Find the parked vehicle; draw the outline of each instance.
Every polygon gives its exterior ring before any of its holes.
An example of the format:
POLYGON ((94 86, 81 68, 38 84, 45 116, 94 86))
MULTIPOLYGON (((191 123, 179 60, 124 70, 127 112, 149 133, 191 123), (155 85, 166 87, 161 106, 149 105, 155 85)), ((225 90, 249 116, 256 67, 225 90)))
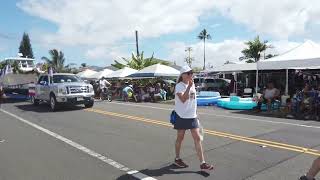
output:
POLYGON ((62 73, 56 73, 58 74, 53 74, 53 78, 48 75, 40 75, 38 82, 35 87, 35 94, 32 98, 33 105, 39 105, 40 101, 49 102, 51 110, 56 111, 61 104, 73 104, 71 105, 83 104, 87 108, 93 107, 94 103, 94 98, 93 100, 94 93, 93 88, 91 84, 87 84, 74 74, 62 73))
POLYGON ((206 91, 216 91, 221 93, 219 94, 224 94, 224 95, 228 93, 229 86, 231 82, 231 80, 227 79, 217 79, 209 77, 196 77, 194 80, 195 84, 197 88, 197 90, 206 91))

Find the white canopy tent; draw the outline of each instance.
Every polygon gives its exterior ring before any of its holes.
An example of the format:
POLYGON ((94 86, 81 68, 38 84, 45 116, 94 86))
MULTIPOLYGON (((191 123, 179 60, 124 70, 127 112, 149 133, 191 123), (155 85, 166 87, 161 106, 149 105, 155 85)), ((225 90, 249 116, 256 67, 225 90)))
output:
POLYGON ((101 79, 103 77, 107 77, 107 75, 108 75, 114 72, 114 71, 111 70, 106 68, 107 69, 105 69, 94 74, 88 77, 91 79, 101 79))
POLYGON ((96 71, 89 69, 87 69, 83 71, 78 73, 77 76, 78 76, 85 79, 89 79, 90 77, 91 76, 95 74, 96 73, 98 73, 96 71))
POLYGON ((226 73, 246 71, 251 71, 256 70, 256 92, 258 88, 258 76, 259 70, 286 70, 286 88, 285 93, 288 94, 288 69, 320 69, 320 45, 312 41, 308 40, 302 44, 278 56, 269 59, 261 60, 257 63, 246 63, 226 64, 222 66, 209 70, 211 72, 217 72, 226 73))
POLYGON ((122 68, 124 69, 120 69, 111 73, 111 74, 106 75, 106 78, 121 78, 126 77, 132 74, 137 72, 137 70, 127 67, 122 68))
POLYGON ((179 76, 180 72, 177 70, 169 66, 164 65, 160 64, 154 64, 156 65, 149 66, 129 76, 130 77, 174 77, 179 76))
POLYGON ((311 68, 315 66, 318 67, 320 66, 320 45, 312 41, 308 40, 307 41, 300 45, 283 54, 280 55, 269 59, 261 60, 258 63, 258 69, 261 70, 267 70, 286 69, 294 69, 298 67, 302 67, 311 68))
POLYGON ((228 73, 239 72, 246 71, 250 71, 257 70, 257 65, 256 63, 252 63, 238 62, 240 63, 226 64, 225 64, 221 66, 217 67, 213 69, 206 70, 205 72, 215 72, 228 73))
POLYGON ((286 71, 286 84, 285 93, 288 94, 288 70, 291 69, 318 69, 319 66, 320 68, 320 45, 312 41, 308 40, 302 44, 290 50, 285 53, 275 57, 269 59, 261 60, 257 63, 257 73, 258 75, 258 70, 276 70, 285 69, 286 71))

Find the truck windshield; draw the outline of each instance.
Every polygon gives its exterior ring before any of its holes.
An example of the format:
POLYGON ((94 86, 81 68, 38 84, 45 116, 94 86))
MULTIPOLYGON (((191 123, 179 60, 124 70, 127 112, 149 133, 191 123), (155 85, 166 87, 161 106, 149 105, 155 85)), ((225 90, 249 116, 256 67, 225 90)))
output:
POLYGON ((73 75, 54 75, 53 78, 53 82, 56 83, 72 82, 79 82, 83 81, 78 77, 73 75))

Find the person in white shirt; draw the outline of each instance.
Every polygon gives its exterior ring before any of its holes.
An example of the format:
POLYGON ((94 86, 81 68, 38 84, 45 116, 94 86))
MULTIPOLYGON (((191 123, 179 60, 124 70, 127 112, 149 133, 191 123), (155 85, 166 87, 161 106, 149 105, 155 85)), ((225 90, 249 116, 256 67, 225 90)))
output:
POLYGON ((185 131, 190 129, 195 145, 196 152, 200 161, 200 168, 202 171, 209 170, 213 170, 213 165, 207 164, 204 159, 203 151, 199 128, 199 123, 197 117, 197 108, 196 95, 196 91, 193 79, 193 74, 192 69, 188 66, 184 66, 180 71, 180 75, 177 82, 175 89, 175 107, 174 109, 176 113, 176 120, 173 128, 177 130, 177 137, 175 147, 176 157, 174 163, 177 166, 181 168, 185 168, 189 166, 181 160, 180 155, 181 145, 185 135, 185 131))
POLYGON ((108 87, 109 85, 110 87, 111 83, 107 81, 104 77, 102 77, 99 82, 100 94, 100 100, 101 100, 104 93, 107 93, 108 87))

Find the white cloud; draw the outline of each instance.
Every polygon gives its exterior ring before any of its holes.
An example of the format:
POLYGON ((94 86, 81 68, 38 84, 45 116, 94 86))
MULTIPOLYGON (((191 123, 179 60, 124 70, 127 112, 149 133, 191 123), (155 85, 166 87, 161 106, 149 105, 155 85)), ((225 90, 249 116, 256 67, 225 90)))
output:
MULTIPOLYGON (((212 14, 217 15, 217 13, 230 19, 237 24, 242 24, 259 34, 264 34, 271 35, 272 39, 285 39, 299 35, 303 35, 307 32, 306 28, 313 24, 320 24, 320 0, 261 0, 257 1, 253 0, 155 0, 89 0, 22 0, 18 3, 18 7, 29 14, 43 19, 53 23, 57 26, 57 31, 53 33, 39 33, 39 36, 45 44, 59 44, 60 48, 65 45, 82 46, 88 46, 89 48, 85 54, 86 58, 99 59, 113 59, 120 56, 124 56, 127 51, 122 48, 110 48, 119 42, 132 41, 135 29, 139 30, 141 38, 157 37, 161 37, 161 35, 180 32, 188 32, 194 30, 200 23, 198 18, 212 14)), ((207 59, 212 65, 221 64, 227 60, 234 60, 238 59, 244 46, 242 40, 228 40, 218 43, 207 43, 207 59)), ((173 48, 168 56, 171 59, 183 62, 186 44, 180 42, 169 45, 173 48)), ((202 42, 190 45, 194 47, 195 62, 198 66, 202 66, 202 42)), ((295 44, 290 43, 286 41, 279 41, 279 46, 275 42, 271 42, 276 46, 283 48, 276 51, 284 51, 287 47, 291 47, 295 44)), ((223 28, 218 24, 213 24, 209 27, 214 28, 223 28)))
POLYGON ((122 39, 134 37, 134 30, 137 29, 143 34, 143 37, 157 37, 164 34, 190 31, 199 24, 199 17, 213 7, 213 2, 209 0, 199 0, 195 1, 191 0, 159 0, 155 1, 135 0, 123 0, 119 1, 113 0, 90 0, 90 3, 86 0, 22 0, 18 5, 21 9, 30 14, 47 20, 56 24, 58 28, 57 32, 53 34, 45 34, 44 38, 46 42, 57 42, 69 45, 87 44, 94 45, 103 45, 112 43, 122 39))
POLYGON ((250 29, 254 30, 258 33, 268 34, 274 37, 279 38, 283 38, 285 39, 292 36, 305 34, 306 30, 306 25, 311 24, 319 23, 320 21, 318 17, 320 16, 320 1, 316 0, 284 0, 280 1, 276 0, 262 0, 258 1, 254 0, 229 0, 217 1, 215 2, 215 7, 222 15, 227 17, 231 19, 236 23, 244 24, 250 29))
MULTIPOLYGON (((232 61, 237 61, 241 55, 241 51, 245 46, 242 40, 225 40, 225 41, 217 43, 212 43, 210 42, 206 43, 206 65, 213 66, 215 67, 220 65, 227 61, 227 60, 232 61)), ((176 42, 168 45, 170 49, 172 49, 169 55, 168 59, 173 60, 171 61, 176 61, 176 63, 181 65, 186 63, 184 61, 187 55, 186 51, 185 53, 185 48, 188 46, 192 47, 193 51, 192 50, 191 55, 194 59, 193 66, 202 67, 203 67, 203 43, 201 42, 194 44, 187 44, 180 42, 176 42)))
MULTIPOLYGON (((225 63, 226 61, 237 62, 242 55, 241 51, 246 47, 244 43, 246 41, 238 40, 226 40, 222 42, 214 43, 210 42, 206 43, 206 63, 207 67, 210 66, 216 67, 221 65, 225 63)), ((182 42, 175 42, 168 45, 171 50, 168 59, 174 61, 178 64, 181 65, 185 64, 185 58, 187 57, 187 53, 185 51, 186 47, 192 47, 193 50, 191 54, 194 59, 193 66, 196 67, 203 67, 203 43, 199 42, 194 44, 186 44, 182 42)), ((272 43, 274 48, 267 51, 266 54, 270 53, 275 54, 281 54, 295 47, 301 43, 286 41, 276 41, 272 43)))
POLYGON ((126 57, 128 53, 125 53, 125 50, 119 47, 111 48, 109 47, 99 46, 88 50, 85 54, 86 58, 91 59, 96 59, 105 60, 103 61, 107 64, 113 63, 113 60, 118 60, 122 58, 122 57, 126 57))

